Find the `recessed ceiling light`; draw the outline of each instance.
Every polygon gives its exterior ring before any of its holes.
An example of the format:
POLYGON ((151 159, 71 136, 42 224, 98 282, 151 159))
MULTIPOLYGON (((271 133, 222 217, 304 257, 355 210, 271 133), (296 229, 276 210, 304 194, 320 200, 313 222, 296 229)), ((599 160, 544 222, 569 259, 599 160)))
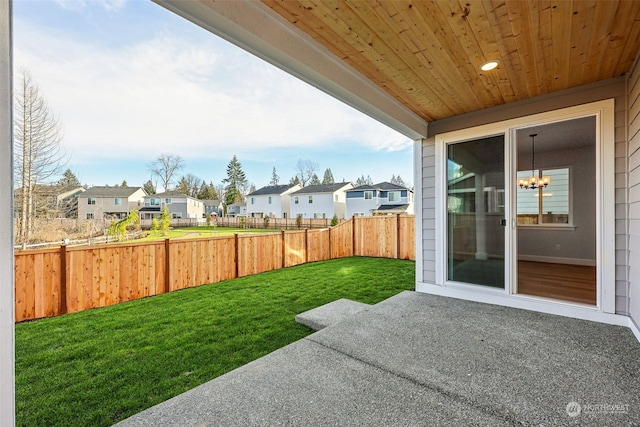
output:
POLYGON ((483 71, 489 71, 494 69, 499 65, 499 61, 497 60, 491 60, 484 63, 480 66, 480 69, 483 71))

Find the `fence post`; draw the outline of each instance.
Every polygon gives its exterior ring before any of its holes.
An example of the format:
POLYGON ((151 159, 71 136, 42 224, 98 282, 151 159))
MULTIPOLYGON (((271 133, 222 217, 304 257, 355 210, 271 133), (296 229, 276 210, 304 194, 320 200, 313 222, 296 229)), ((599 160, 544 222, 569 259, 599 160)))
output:
POLYGON ((235 274, 235 278, 239 278, 239 236, 236 232, 234 235, 234 243, 235 247, 234 252, 235 274))
POLYGON ((304 236, 305 246, 305 263, 308 263, 308 228, 307 229, 306 227, 304 236))
POLYGON ((397 214, 396 219, 397 224, 396 225, 396 237, 397 241, 396 242, 397 246, 396 255, 396 259, 400 259, 401 253, 401 225, 400 218, 401 214, 397 214))
POLYGON ((169 293, 171 289, 170 265, 170 241, 167 237, 164 242, 165 262, 165 274, 164 293, 169 293))
POLYGON ((60 248, 60 293, 59 310, 59 314, 63 314, 67 313, 67 290, 68 286, 67 269, 67 254, 66 245, 61 245, 60 248))

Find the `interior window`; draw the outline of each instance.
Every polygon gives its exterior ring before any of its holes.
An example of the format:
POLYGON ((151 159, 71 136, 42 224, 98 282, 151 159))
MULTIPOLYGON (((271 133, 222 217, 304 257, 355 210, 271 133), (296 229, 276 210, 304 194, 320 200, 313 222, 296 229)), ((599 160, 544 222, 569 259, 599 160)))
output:
POLYGON ((570 187, 569 183, 570 175, 570 168, 558 168, 556 169, 550 169, 519 171, 517 175, 518 179, 527 179, 532 173, 537 176, 548 176, 550 179, 548 186, 535 189, 526 189, 518 187, 517 192, 518 225, 561 224, 570 224, 571 213, 570 210, 570 187))

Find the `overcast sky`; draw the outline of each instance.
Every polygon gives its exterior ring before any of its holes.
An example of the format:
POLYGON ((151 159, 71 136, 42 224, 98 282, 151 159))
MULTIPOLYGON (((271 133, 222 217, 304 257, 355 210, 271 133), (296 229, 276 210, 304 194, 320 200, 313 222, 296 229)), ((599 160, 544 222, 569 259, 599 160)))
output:
POLYGON ((14 69, 27 68, 64 128, 63 146, 70 154, 69 166, 84 184, 95 185, 118 184, 125 180, 131 185, 142 185, 150 176, 146 165, 161 153, 180 155, 186 162, 180 175, 190 173, 217 185, 226 175, 226 164, 236 154, 250 182, 258 188, 268 184, 274 166, 283 184, 295 174, 295 164, 298 159, 308 159, 319 163, 319 178, 330 167, 336 180, 355 181, 359 175, 370 175, 375 182, 387 181, 395 174, 412 183, 412 141, 398 133, 153 3, 145 0, 15 0, 14 5, 14 69))

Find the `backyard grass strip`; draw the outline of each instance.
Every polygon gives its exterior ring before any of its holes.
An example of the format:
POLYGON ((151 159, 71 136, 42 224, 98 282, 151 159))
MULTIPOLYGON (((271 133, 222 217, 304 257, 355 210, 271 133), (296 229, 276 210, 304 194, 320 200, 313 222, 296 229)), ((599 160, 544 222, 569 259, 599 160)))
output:
POLYGON ((18 426, 108 426, 313 333, 311 329, 295 323, 294 315, 341 298, 374 304, 402 291, 414 288, 414 262, 401 260, 354 257, 308 264, 184 290, 107 307, 57 317, 16 324, 16 401, 18 426))

